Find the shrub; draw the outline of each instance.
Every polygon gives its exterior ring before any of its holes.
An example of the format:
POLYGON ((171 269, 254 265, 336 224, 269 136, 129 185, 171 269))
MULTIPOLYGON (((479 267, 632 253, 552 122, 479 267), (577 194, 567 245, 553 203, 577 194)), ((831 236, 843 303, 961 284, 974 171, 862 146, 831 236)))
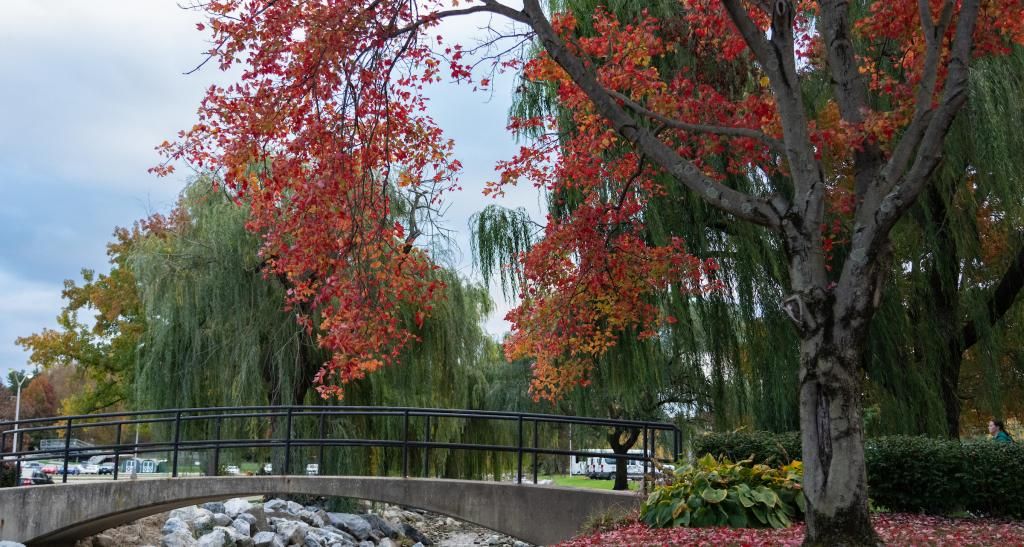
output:
POLYGON ((676 472, 674 483, 656 488, 641 507, 641 519, 649 525, 656 527, 686 526, 691 527, 716 526, 785 528, 803 514, 804 502, 801 489, 802 467, 799 461, 781 468, 774 468, 761 464, 752 464, 750 460, 734 463, 727 459, 719 461, 709 454, 694 463, 676 472))
POLYGON ((977 513, 1024 518, 1024 445, 1018 442, 1010 444, 993 442, 989 440, 977 440, 962 443, 962 460, 964 466, 961 478, 962 494, 967 510, 977 513))
POLYGON ((756 432, 729 432, 704 434, 695 439, 692 446, 695 459, 709 453, 718 458, 726 458, 732 461, 739 461, 749 459, 754 463, 774 466, 785 465, 792 461, 801 459, 801 450, 799 432, 780 433, 756 432))
MULTIPOLYGON (((889 436, 866 440, 865 452, 869 493, 874 504, 891 510, 943 514, 959 510, 995 516, 1024 517, 1024 443, 997 443, 989 440, 955 441, 914 436, 889 436)), ((731 458, 752 457, 754 462, 783 462, 789 454, 799 454, 799 437, 796 433, 778 434, 762 432, 712 433, 696 439, 693 446, 695 457, 711 454, 731 458)))
POLYGON ((891 436, 867 440, 865 448, 865 455, 868 472, 869 495, 875 503, 893 511, 941 513, 963 508, 964 504, 959 476, 964 466, 963 455, 958 442, 923 437, 891 436))

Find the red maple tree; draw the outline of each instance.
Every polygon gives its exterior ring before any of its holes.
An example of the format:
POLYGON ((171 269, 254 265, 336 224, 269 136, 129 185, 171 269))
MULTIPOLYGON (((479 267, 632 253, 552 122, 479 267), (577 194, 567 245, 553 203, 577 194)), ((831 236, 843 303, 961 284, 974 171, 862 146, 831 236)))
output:
POLYGON ((864 341, 889 263, 889 231, 919 196, 939 162, 946 133, 967 98, 970 61, 976 56, 1002 55, 1024 40, 1024 11, 1019 0, 910 0, 851 3, 844 0, 682 0, 679 18, 661 19, 646 15, 624 21, 599 8, 588 23, 597 31, 586 36, 572 13, 547 14, 537 0, 525 0, 521 10, 493 0, 470 2, 371 0, 212 0, 204 4, 214 45, 209 54, 223 69, 243 64, 238 83, 209 89, 195 126, 161 147, 164 153, 222 173, 224 183, 252 206, 251 228, 264 236, 264 253, 274 272, 289 277, 292 303, 311 303, 321 315, 321 343, 336 355, 318 376, 323 394, 338 393, 340 384, 387 364, 413 335, 401 322, 402 310, 412 305, 423 320, 437 287, 426 274, 434 265, 418 246, 415 221, 395 222, 394 187, 408 189, 420 204, 436 204, 460 170, 449 142, 428 115, 423 86, 448 78, 472 82, 477 77, 464 49, 433 33, 440 20, 482 11, 516 23, 510 39, 532 38, 542 52, 525 66, 526 77, 553 85, 571 120, 547 117, 513 120, 513 127, 536 127, 543 136, 500 165, 501 179, 487 190, 500 195, 502 185, 528 180, 555 193, 569 190, 583 197, 568 219, 549 219, 544 240, 523 258, 527 274, 522 306, 509 316, 515 324, 508 355, 535 357, 535 393, 552 398, 586 379, 588 365, 627 327, 651 335, 664 320, 648 297, 664 290, 700 291, 715 287, 714 265, 688 255, 681 240, 656 247, 640 236, 647 199, 682 188, 739 222, 751 222, 777 235, 789 264, 787 310, 801 338, 800 405, 808 521, 808 544, 874 544, 877 540, 868 517, 859 390, 864 341), (698 60, 698 69, 662 73, 656 60, 682 50, 698 60), (802 85, 823 80, 831 91, 824 105, 807 104, 802 85), (741 189, 729 183, 730 174, 752 179, 753 188, 741 189))

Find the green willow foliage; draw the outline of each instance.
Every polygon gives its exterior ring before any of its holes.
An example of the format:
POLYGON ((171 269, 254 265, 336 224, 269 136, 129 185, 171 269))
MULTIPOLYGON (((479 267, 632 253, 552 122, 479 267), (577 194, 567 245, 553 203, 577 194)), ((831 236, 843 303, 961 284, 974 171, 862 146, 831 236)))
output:
MULTIPOLYGON (((1004 58, 987 60, 972 67, 971 97, 946 143, 945 157, 932 191, 893 232, 893 268, 871 330, 866 371, 867 427, 870 434, 921 433, 947 435, 949 401, 963 395, 959 382, 961 328, 970 320, 977 321, 981 335, 977 350, 985 374, 971 402, 1001 416, 1006 375, 999 372, 1009 356, 1011 366, 1022 371, 1017 341, 1002 324, 990 325, 984 313, 993 287, 1024 241, 1024 204, 1020 192, 1024 161, 1024 54, 1019 50, 1004 58), (1000 234, 986 233, 981 225, 991 220, 1010 234, 996 265, 982 263, 985 240, 1000 234), (943 393, 943 370, 954 370, 952 385, 943 393)), ((661 245, 673 236, 682 237, 693 255, 718 259, 728 289, 725 294, 699 298, 671 293, 656 296, 661 307, 680 321, 664 328, 660 340, 637 343, 631 333, 623 333, 619 344, 596 365, 594 392, 628 385, 612 398, 629 400, 632 413, 645 406, 643 398, 682 400, 672 410, 720 431, 745 426, 777 432, 797 429, 797 337, 779 305, 786 293, 787 274, 782 247, 775 236, 712 209, 666 178, 667 196, 651 200, 644 213, 649 243, 661 245)), ((518 293, 506 285, 522 277, 513 258, 533 242, 523 238, 535 230, 514 212, 490 206, 471 222, 479 267, 486 279, 498 272, 507 298, 518 293)), ((588 15, 600 7, 628 20, 646 12, 666 20, 681 20, 679 2, 638 2, 626 0, 552 0, 551 10, 576 12, 582 35, 593 33, 588 15)), ((683 48, 655 61, 661 73, 670 74, 683 68, 720 74, 723 89, 739 95, 752 84, 740 67, 702 65, 683 48)), ((522 80, 511 116, 555 115, 567 122, 551 86, 522 80)), ((807 77, 803 91, 813 117, 831 98, 831 82, 807 77)), ((578 195, 548 196, 550 213, 557 219, 570 212, 578 195)), ((763 174, 752 173, 726 182, 744 191, 763 191, 763 174)), ((600 399, 599 395, 580 394, 582 398, 600 399)))
MULTIPOLYGON (((465 282, 449 270, 437 270, 447 289, 418 334, 420 340, 407 346, 400 363, 348 385, 344 401, 322 401, 311 388, 312 375, 328 357, 296 323, 296 311, 284 311, 285 286, 277 279, 267 276, 258 253, 259 238, 245 230, 246 210, 202 178, 188 187, 182 197, 174 229, 155 233, 137 246, 132 262, 148 327, 140 345, 135 389, 137 407, 150 408, 297 404, 371 406, 399 406, 476 409, 509 409, 525 407, 525 369, 504 364, 497 344, 480 327, 493 306, 486 288, 465 282)), ((430 453, 430 473, 448 476, 500 476, 513 468, 513 456, 479 452, 435 450, 430 453)), ((326 452, 322 472, 367 473, 400 473, 401 455, 398 449, 332 448, 326 452)), ((432 441, 514 444, 514 426, 445 418, 430 425, 432 441)), ((402 418, 387 417, 331 419, 326 433, 333 438, 401 439, 402 418)), ((279 437, 284 428, 283 420, 224 420, 223 438, 279 437)), ((281 452, 236 450, 227 455, 282 465, 281 452)), ((186 427, 186 438, 211 438, 213 424, 202 422, 186 427)), ((317 420, 298 418, 294 425, 298 435, 319 435, 317 420)), ((295 462, 316 461, 317 450, 296 449, 295 462)), ((425 425, 421 418, 410 426, 417 439, 422 438, 425 425)), ((416 452, 413 470, 419 469, 422 452, 416 452)), ((407 324, 414 325, 413 309, 406 312, 407 324)))

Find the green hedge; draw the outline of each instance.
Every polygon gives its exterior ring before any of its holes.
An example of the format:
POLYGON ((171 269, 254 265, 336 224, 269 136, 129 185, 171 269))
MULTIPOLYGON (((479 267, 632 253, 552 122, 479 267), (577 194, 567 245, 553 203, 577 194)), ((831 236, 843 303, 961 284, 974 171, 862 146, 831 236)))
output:
MULTIPOLYGON (((870 496, 875 505, 891 510, 941 514, 962 510, 979 514, 1024 517, 1024 446, 1020 443, 1007 444, 984 440, 962 442, 911 436, 891 436, 870 439, 866 442, 865 451, 870 496)), ((791 433, 779 434, 753 432, 749 433, 715 433, 702 436, 693 442, 694 456, 698 458, 705 454, 741 459, 752 456, 755 462, 777 465, 787 457, 794 458, 799 456, 798 435, 791 433)))
POLYGON ((724 457, 732 461, 742 461, 750 458, 754 464, 764 464, 772 466, 781 466, 802 458, 799 434, 794 432, 777 434, 765 432, 727 432, 702 435, 694 439, 692 446, 695 460, 709 453, 717 458, 724 457))

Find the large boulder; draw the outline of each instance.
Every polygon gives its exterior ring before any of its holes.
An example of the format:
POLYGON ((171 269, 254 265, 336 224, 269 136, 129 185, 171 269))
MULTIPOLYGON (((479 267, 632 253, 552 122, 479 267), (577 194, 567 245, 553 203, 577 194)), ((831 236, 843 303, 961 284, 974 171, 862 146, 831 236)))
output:
POLYGON ((195 520, 201 516, 208 516, 212 518, 213 512, 204 508, 193 505, 172 510, 169 514, 169 518, 179 518, 187 522, 190 522, 195 520))
POLYGON ((264 531, 258 533, 252 538, 253 540, 254 547, 286 547, 277 536, 274 532, 264 531))
POLYGON ((23 544, 11 541, 1 540, 0 541, 0 547, 27 547, 23 544))
POLYGON ((199 505, 199 507, 207 510, 215 514, 220 513, 225 513, 225 504, 222 502, 210 502, 199 505))
POLYGON ((372 529, 371 525, 362 517, 358 515, 347 513, 326 513, 331 525, 347 532, 359 540, 365 540, 370 536, 372 529))
POLYGON ((191 528, 187 522, 179 517, 172 517, 167 520, 162 528, 161 533, 164 535, 169 535, 179 531, 181 531, 191 536, 192 534, 191 528))
POLYGON ((189 521, 194 536, 199 536, 204 535, 213 530, 216 525, 213 514, 202 508, 203 513, 198 514, 193 520, 189 521))
POLYGON ((230 525, 240 534, 247 536, 251 536, 252 534, 251 524, 247 520, 240 518, 236 518, 230 525))
POLYGON ((307 533, 309 529, 309 525, 300 521, 275 518, 271 518, 270 523, 275 527, 278 539, 286 545, 303 545, 307 533))
POLYGON ((349 535, 341 531, 316 528, 311 528, 307 534, 306 539, 306 545, 310 547, 314 545, 324 547, 328 547, 343 546, 347 547, 355 545, 355 540, 349 535))
POLYGON ((375 514, 367 514, 362 516, 375 532, 377 530, 379 537, 387 537, 393 539, 398 539, 400 535, 399 531, 392 523, 380 516, 375 514))
POLYGON ((263 507, 254 504, 246 513, 242 513, 238 517, 246 520, 250 523, 250 527, 253 532, 273 531, 268 522, 263 507))
POLYGON ((433 542, 415 527, 408 523, 402 523, 402 533, 411 540, 424 545, 433 545, 433 542))
POLYGON ((213 519, 216 526, 221 526, 225 527, 230 525, 233 519, 226 514, 222 513, 216 513, 213 515, 213 519))
POLYGON ((234 547, 234 542, 229 534, 222 528, 219 527, 200 537, 198 541, 198 547, 234 547))
POLYGON ((197 547, 198 543, 189 531, 180 529, 177 529, 171 533, 163 535, 161 539, 161 547, 197 547))
POLYGON ((320 516, 321 511, 317 511, 315 512, 308 509, 302 509, 295 514, 301 520, 314 527, 322 527, 325 523, 324 518, 320 516))
POLYGON ((288 513, 287 501, 275 498, 267 501, 263 505, 264 512, 269 516, 274 516, 278 513, 288 513))
POLYGON ((224 503, 224 511, 230 518, 235 518, 240 514, 246 512, 253 506, 248 500, 240 498, 233 498, 224 503))

